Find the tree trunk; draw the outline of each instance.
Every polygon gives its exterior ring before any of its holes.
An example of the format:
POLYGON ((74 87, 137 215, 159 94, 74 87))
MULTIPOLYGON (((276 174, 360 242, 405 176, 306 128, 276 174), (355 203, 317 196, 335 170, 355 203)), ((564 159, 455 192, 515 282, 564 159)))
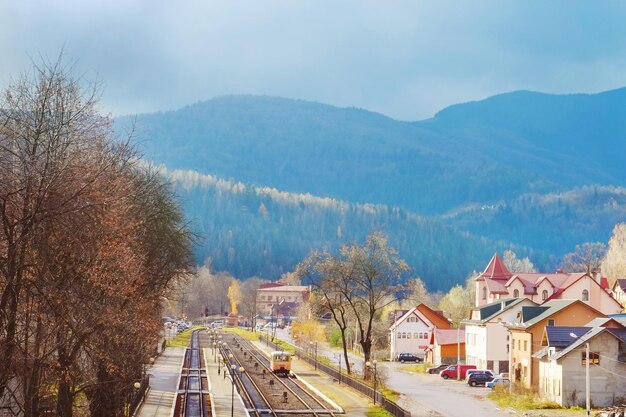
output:
POLYGON ((350 365, 347 348, 346 333, 346 328, 344 328, 340 327, 342 342, 344 356, 346 367, 346 372, 351 375, 351 370, 350 365))
POLYGON ((73 413, 73 395, 71 387, 67 375, 67 371, 63 371, 61 375, 57 384, 57 399, 56 410, 57 416, 62 417, 72 417, 73 413))

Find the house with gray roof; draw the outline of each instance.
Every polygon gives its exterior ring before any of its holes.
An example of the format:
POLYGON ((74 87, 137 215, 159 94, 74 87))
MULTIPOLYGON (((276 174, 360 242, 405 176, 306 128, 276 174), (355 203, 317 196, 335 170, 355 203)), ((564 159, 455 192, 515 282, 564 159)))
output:
POLYGON ((590 390, 591 403, 593 407, 603 407, 623 404, 626 397, 626 328, 603 327, 547 326, 542 344, 545 346, 533 355, 539 362, 539 393, 545 398, 564 406, 585 406, 586 372, 586 361, 589 360, 590 390), (590 352, 588 360, 586 356, 586 347, 588 343, 590 352))
POLYGON ((478 369, 488 369, 496 373, 509 372, 509 336, 506 324, 520 321, 522 309, 537 306, 532 300, 524 298, 506 298, 482 306, 472 311, 469 320, 465 320, 465 348, 467 364, 476 365, 478 369))

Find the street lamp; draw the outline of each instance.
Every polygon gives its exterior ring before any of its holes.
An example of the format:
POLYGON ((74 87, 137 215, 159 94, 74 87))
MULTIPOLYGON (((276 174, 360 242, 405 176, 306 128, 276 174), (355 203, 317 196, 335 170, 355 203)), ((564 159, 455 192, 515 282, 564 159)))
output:
MULTIPOLYGON (((234 378, 236 367, 236 365, 232 364, 231 367, 231 417, 235 416, 234 415, 234 385, 235 383, 234 378)), ((232 358, 232 353, 228 356, 232 358)))
POLYGON ((213 342, 212 345, 214 356, 214 362, 217 362, 217 343, 215 342, 213 342))
MULTIPOLYGON (((586 397, 586 417, 590 417, 590 367, 589 369, 590 363, 590 353, 589 342, 585 342, 585 369, 586 385, 585 389, 586 397)), ((578 338, 578 336, 572 332, 568 335, 573 338, 578 338)))
POLYGON ((373 368, 374 378, 374 394, 373 398, 374 402, 374 406, 376 404, 377 388, 377 360, 373 360, 372 362, 368 361, 366 362, 366 366, 369 368, 373 368))
POLYGON ((335 357, 338 358, 339 372, 339 374, 338 383, 341 384, 341 363, 342 357, 340 353, 334 353, 335 357))

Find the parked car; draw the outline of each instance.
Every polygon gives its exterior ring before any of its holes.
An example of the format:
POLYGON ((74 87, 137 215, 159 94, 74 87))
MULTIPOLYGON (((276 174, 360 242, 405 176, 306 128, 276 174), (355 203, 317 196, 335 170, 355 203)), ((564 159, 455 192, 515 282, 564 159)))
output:
POLYGON ((428 368, 427 370, 429 374, 438 374, 449 366, 450 365, 445 364, 441 364, 440 366, 428 368))
POLYGON ((415 355, 411 353, 399 353, 396 360, 402 363, 407 362, 420 362, 423 360, 422 359, 415 355))
POLYGON ((486 387, 490 388, 495 389, 496 386, 500 385, 506 387, 510 386, 510 379, 498 376, 491 381, 486 383, 486 387))
POLYGON ((480 371, 482 372, 473 372, 468 378, 467 382, 470 386, 475 387, 481 385, 485 385, 489 382, 493 380, 494 378, 491 372, 480 371))
POLYGON ((468 381, 470 376, 474 373, 477 372, 484 372, 489 374, 493 377, 494 377, 493 372, 490 370, 483 370, 473 369, 467 371, 465 380, 468 381))
POLYGON ((507 372, 503 372, 497 375, 497 376, 502 378, 509 379, 509 373, 507 372))
POLYGON ((457 372, 461 373, 459 378, 464 379, 468 370, 472 369, 476 369, 476 365, 466 365, 462 364, 460 365, 452 365, 448 366, 445 370, 441 371, 440 376, 445 379, 451 378, 456 379, 457 377, 457 372), (459 367, 459 371, 457 371, 457 366, 459 367))

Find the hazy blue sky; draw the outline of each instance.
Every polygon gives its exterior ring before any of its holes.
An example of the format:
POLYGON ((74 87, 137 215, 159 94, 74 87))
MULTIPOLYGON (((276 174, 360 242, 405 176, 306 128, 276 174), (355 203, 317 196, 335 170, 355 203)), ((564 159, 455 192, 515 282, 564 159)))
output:
POLYGON ((228 94, 263 94, 318 101, 335 105, 362 107, 404 120, 427 118, 449 104, 478 99, 501 92, 524 89, 552 92, 595 92, 626 85, 626 2, 562 1, 420 1, 346 1, 295 0, 275 1, 147 0, 143 1, 121 0, 92 1, 82 0, 0 0, 0 86, 5 87, 10 77, 28 68, 41 55, 54 59, 62 48, 75 65, 75 69, 89 79, 98 75, 104 82, 103 105, 115 115, 173 109, 201 100, 228 94))

